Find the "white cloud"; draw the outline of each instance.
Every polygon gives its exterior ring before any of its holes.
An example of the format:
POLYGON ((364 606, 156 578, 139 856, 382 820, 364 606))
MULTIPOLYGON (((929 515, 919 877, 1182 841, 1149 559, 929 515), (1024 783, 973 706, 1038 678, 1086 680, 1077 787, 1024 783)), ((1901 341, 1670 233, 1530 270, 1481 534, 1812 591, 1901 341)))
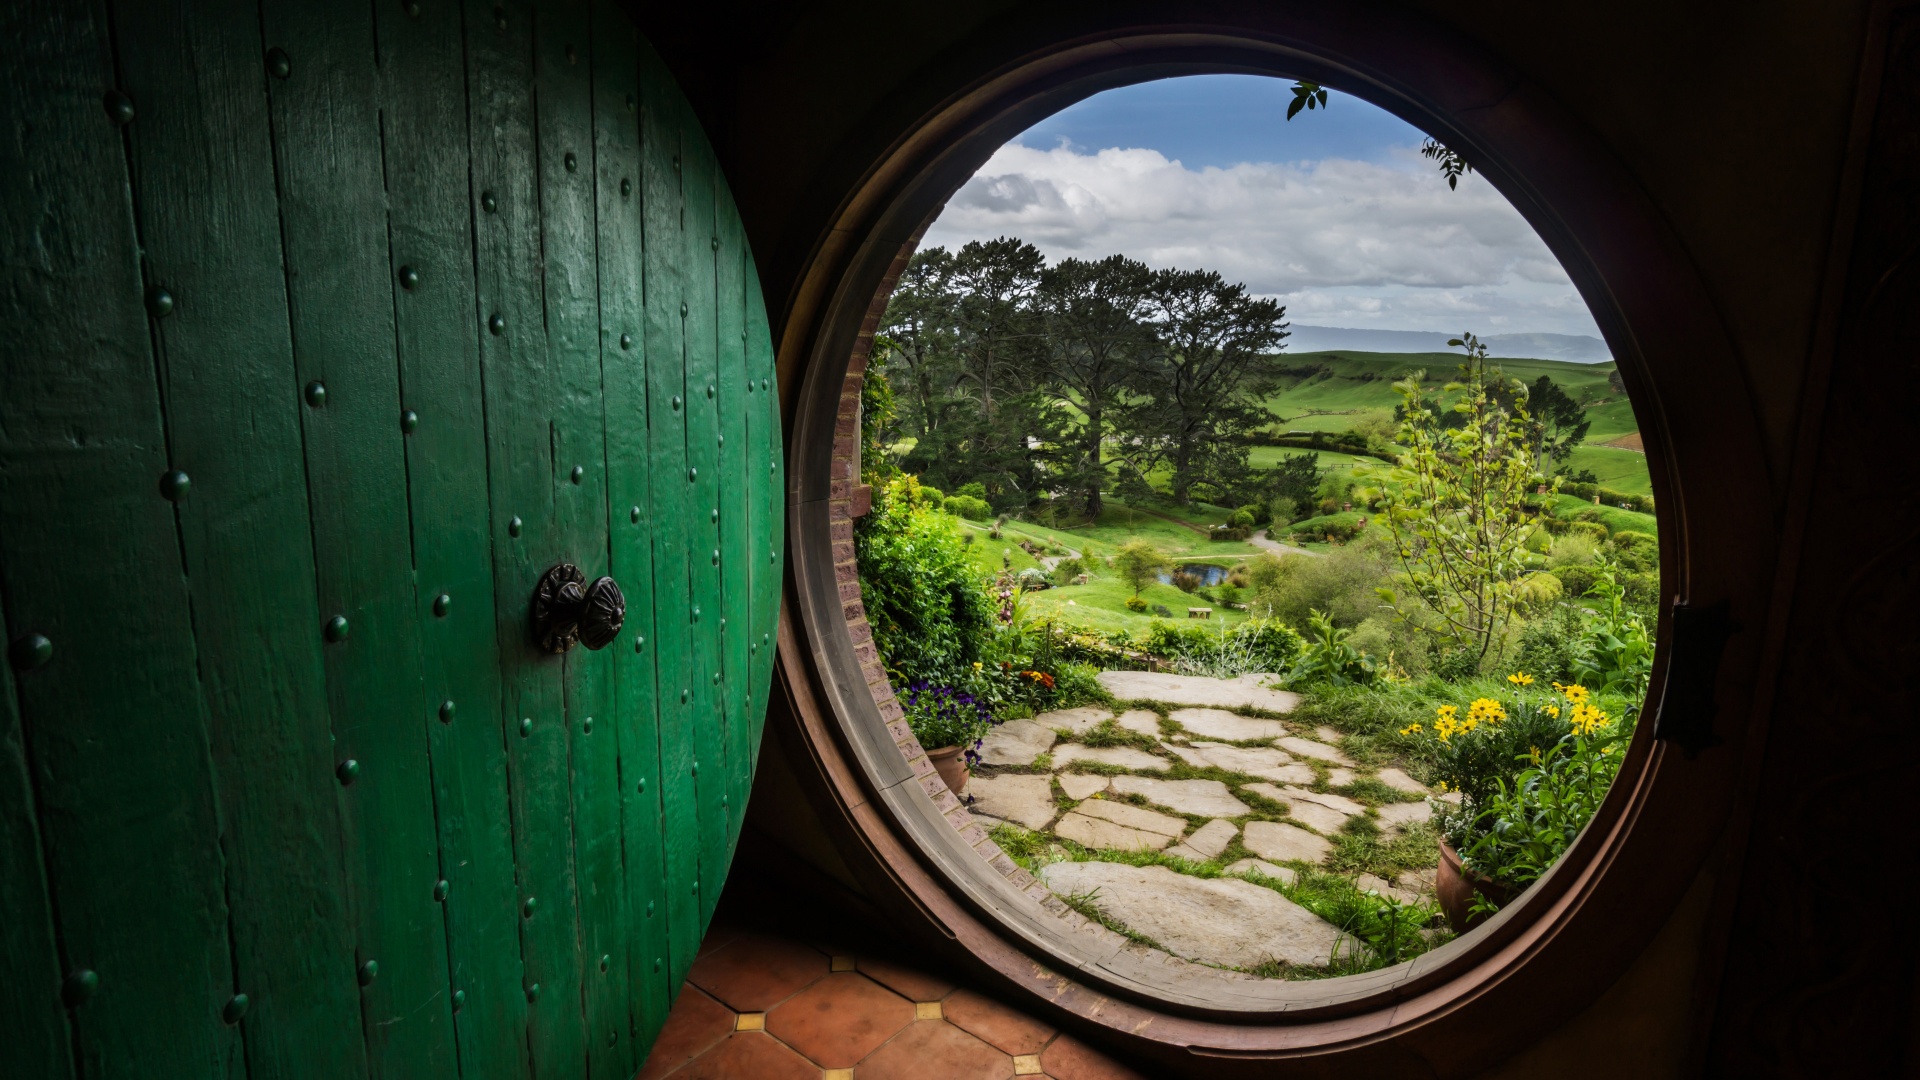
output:
POLYGON ((1125 254, 1157 267, 1207 268, 1289 303, 1290 316, 1301 323, 1457 332, 1469 325, 1508 330, 1598 334, 1565 273, 1525 221, 1491 186, 1472 174, 1450 191, 1431 164, 1409 150, 1384 165, 1336 159, 1190 169, 1152 149, 1107 149, 1090 153, 1065 145, 1048 150, 1008 143, 953 196, 924 243, 952 246, 1008 234, 1033 242, 1052 259, 1125 254))

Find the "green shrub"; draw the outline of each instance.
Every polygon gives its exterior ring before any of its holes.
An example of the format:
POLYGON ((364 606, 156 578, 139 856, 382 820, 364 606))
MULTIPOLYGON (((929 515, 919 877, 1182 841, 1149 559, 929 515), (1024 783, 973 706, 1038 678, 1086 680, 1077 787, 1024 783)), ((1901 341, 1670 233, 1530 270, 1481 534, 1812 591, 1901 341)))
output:
POLYGON ((1247 504, 1237 508, 1248 515, 1248 524, 1256 526, 1265 526, 1271 522, 1272 514, 1270 505, 1256 502, 1247 504))
POLYGON ((1606 525, 1600 520, 1597 511, 1586 510, 1568 527, 1568 535, 1585 537, 1597 546, 1605 543, 1610 535, 1606 525))
POLYGON ((1564 523, 1567 533, 1554 539, 1548 551, 1548 567, 1555 570, 1570 566, 1585 566, 1593 562, 1599 550, 1599 545, 1592 536, 1584 533, 1575 533, 1570 531, 1575 527, 1574 523, 1564 523))
POLYGON ((1613 535, 1611 542, 1616 560, 1623 569, 1632 573, 1644 573, 1658 570, 1658 541, 1652 535, 1635 531, 1621 531, 1613 535))
POLYGON ((965 496, 985 500, 987 494, 984 484, 978 481, 963 484, 956 488, 954 494, 958 496, 965 496))
POLYGON ((982 638, 992 630, 993 608, 967 556, 954 518, 922 505, 921 488, 912 476, 902 476, 876 490, 873 511, 856 524, 855 541, 863 601, 883 663, 906 683, 919 678, 936 685, 959 685, 979 656, 982 638))
POLYGON ((1372 682, 1375 672, 1374 660, 1353 647, 1348 640, 1350 632, 1339 628, 1322 613, 1316 610, 1309 614, 1309 631, 1300 654, 1287 673, 1287 683, 1291 686, 1323 684, 1335 687, 1356 684, 1363 685, 1372 682))
POLYGON ((1474 678, 1478 674, 1482 658, 1475 650, 1464 648, 1448 648, 1439 639, 1430 641, 1429 670, 1434 676, 1448 682, 1459 682, 1474 678))
POLYGON ((1584 629, 1578 612, 1570 606, 1560 605, 1555 607, 1549 614, 1527 625, 1520 636, 1515 661, 1515 668, 1545 682, 1565 681, 1571 677, 1573 669, 1580 655, 1584 639, 1584 629))
POLYGON ((1378 542, 1370 538, 1320 556, 1294 555, 1282 557, 1268 555, 1255 560, 1249 571, 1249 584, 1253 593, 1248 602, 1251 613, 1276 618, 1297 629, 1306 628, 1311 610, 1324 611, 1337 626, 1351 628, 1384 609, 1377 590, 1387 582, 1389 571, 1378 542))
POLYGON ((935 508, 940 508, 946 496, 940 489, 925 485, 919 485, 912 493, 912 498, 923 505, 935 508))
POLYGON ((1055 566, 1053 577, 1056 583, 1062 585, 1068 585, 1081 575, 1087 573, 1086 565, 1081 558, 1069 556, 1061 559, 1055 566))
POLYGON ((1572 565, 1555 568, 1551 571, 1561 583, 1564 595, 1568 597, 1583 597, 1598 578, 1598 572, 1591 566, 1572 565))
POLYGON ((992 517, 992 507, 982 498, 970 495, 958 494, 944 498, 942 505, 946 513, 976 521, 985 521, 992 517))
POLYGON ((1253 510, 1247 507, 1242 507, 1234 512, 1228 523, 1235 527, 1252 527, 1255 523, 1255 516, 1253 510))
MULTIPOLYGON (((1479 807, 1467 831, 1465 847, 1459 848, 1464 866, 1506 885, 1522 889, 1536 880, 1563 854, 1598 809, 1619 769, 1631 724, 1620 724, 1618 730, 1606 730, 1591 737, 1570 735, 1534 757, 1535 764, 1508 781, 1502 779, 1479 807)), ((1489 910, 1495 906, 1481 898, 1475 902, 1476 910, 1489 910)))
POLYGON ((1147 602, 1143 599, 1136 595, 1127 598, 1124 603, 1128 610, 1138 613, 1146 612, 1148 606, 1147 602))

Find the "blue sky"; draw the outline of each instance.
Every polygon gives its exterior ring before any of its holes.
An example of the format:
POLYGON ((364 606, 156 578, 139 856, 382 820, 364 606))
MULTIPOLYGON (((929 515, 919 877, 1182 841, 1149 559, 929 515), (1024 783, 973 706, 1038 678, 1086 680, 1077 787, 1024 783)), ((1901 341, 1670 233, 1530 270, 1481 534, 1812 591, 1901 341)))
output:
POLYGON ((1218 75, 1159 80, 1104 92, 1070 107, 1027 130, 1016 141, 1033 148, 1051 149, 1063 139, 1085 151, 1116 147, 1149 147, 1192 168, 1227 167, 1244 162, 1280 162, 1337 158, 1378 163, 1388 160, 1392 148, 1419 148, 1422 132, 1386 111, 1350 96, 1329 91, 1329 106, 1284 119, 1293 97, 1290 81, 1251 75, 1218 75))
POLYGON ((1052 259, 1126 254, 1156 267, 1209 268, 1286 303, 1293 322, 1309 325, 1443 332, 1599 334, 1590 315, 1559 265, 1525 221, 1490 185, 1471 173, 1452 191, 1431 163, 1418 155, 1421 131, 1361 99, 1332 91, 1329 106, 1285 119, 1291 83, 1257 76, 1219 75, 1168 79, 1107 91, 1049 117, 1001 148, 949 202, 924 243, 953 246, 1007 234, 1033 242, 1052 259))

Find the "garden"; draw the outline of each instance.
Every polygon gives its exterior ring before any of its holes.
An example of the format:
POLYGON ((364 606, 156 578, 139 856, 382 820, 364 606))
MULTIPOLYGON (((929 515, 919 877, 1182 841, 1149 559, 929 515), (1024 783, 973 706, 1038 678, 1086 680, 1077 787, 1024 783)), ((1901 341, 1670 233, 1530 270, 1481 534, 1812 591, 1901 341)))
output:
MULTIPOLYGON (((1451 380, 1408 369, 1389 383, 1397 405, 1353 410, 1356 424, 1295 433, 1272 407, 1286 357, 1257 324, 1237 346, 1180 335, 1176 305, 1126 304, 1124 288, 1083 264, 1053 282, 1041 266, 1024 300, 995 307, 959 285, 954 265, 1005 259, 1003 249, 922 254, 947 276, 948 307, 924 273, 897 292, 866 383, 862 452, 874 508, 855 528, 863 595, 877 645, 915 734, 1002 849, 1077 914, 1188 960, 1260 978, 1313 979, 1389 966, 1436 947, 1514 901, 1568 849, 1603 800, 1634 730, 1650 669, 1659 562, 1651 498, 1568 468, 1591 422, 1537 361, 1495 361, 1471 334, 1460 337, 1451 380), (1245 382, 1215 402, 1231 419, 1183 458, 1178 417, 1152 400, 1171 383, 1168 340, 1183 350, 1244 348, 1245 382), (1033 307, 1029 364, 996 373, 1003 410, 980 411, 972 342, 1033 307), (1087 360, 1089 325, 1105 328, 1118 374, 1107 388, 1083 375, 1047 384, 1055 353, 1087 360), (975 401, 959 432, 945 396, 975 401)), ((1258 324, 1273 313, 1240 304, 1240 316, 1258 324)))

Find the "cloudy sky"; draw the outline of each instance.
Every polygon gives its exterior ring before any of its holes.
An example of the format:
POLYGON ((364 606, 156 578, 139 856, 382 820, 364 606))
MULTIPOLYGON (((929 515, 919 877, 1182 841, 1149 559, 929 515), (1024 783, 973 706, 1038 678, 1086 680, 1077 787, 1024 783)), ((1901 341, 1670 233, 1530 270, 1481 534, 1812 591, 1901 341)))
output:
POLYGON ((1329 107, 1284 120, 1290 84, 1274 78, 1222 75, 1157 81, 1103 93, 1045 120, 1002 148, 951 200, 924 242, 928 246, 1011 235, 1033 242, 1052 259, 1124 253, 1155 267, 1208 268, 1286 302, 1291 320, 1309 325, 1486 334, 1538 332, 1599 335, 1593 320, 1560 266, 1520 215, 1484 180, 1469 174, 1451 191, 1432 163, 1419 156, 1420 131, 1358 98, 1333 92, 1329 107))

